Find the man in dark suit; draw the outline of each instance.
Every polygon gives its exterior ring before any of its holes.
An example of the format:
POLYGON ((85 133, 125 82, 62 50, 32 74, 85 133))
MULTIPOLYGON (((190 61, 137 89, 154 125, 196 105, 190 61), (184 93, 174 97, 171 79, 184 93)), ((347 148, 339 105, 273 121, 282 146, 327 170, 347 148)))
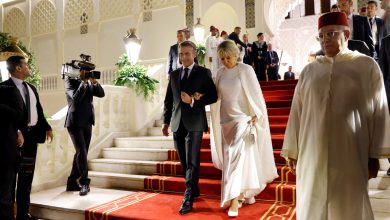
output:
POLYGON ((18 93, 18 89, 12 86, 0 85, 0 119, 1 123, 0 130, 0 219, 5 220, 13 220, 13 204, 11 192, 15 174, 15 167, 17 152, 17 148, 23 144, 23 137, 21 133, 18 129, 23 115, 23 101, 18 93))
MULTIPOLYGON (((386 90, 387 97, 389 108, 389 112, 390 110, 390 34, 382 39, 382 45, 380 50, 379 63, 380 66, 383 74, 385 88, 386 90)), ((387 175, 390 176, 390 166, 387 171, 387 175)), ((388 160, 389 160, 390 163, 390 157, 388 160)))
POLYGON ((93 96, 100 97, 100 98, 105 96, 104 90, 95 78, 85 78, 86 70, 80 70, 80 78, 74 79, 67 76, 65 78, 65 91, 68 104, 68 112, 65 121, 65 125, 71 138, 76 151, 74 156, 71 173, 68 177, 66 191, 79 191, 80 196, 87 195, 90 190, 90 180, 88 177, 88 171, 87 156, 92 133, 92 127, 95 123, 93 100, 93 96))
MULTIPOLYGON (((11 75, 11 78, 1 84, 18 88, 19 93, 17 94, 24 100, 24 108, 22 122, 19 127, 24 137, 24 144, 20 149, 16 172, 17 174, 17 182, 15 178, 13 187, 13 191, 17 188, 16 198, 17 206, 17 213, 16 220, 36 219, 28 213, 29 209, 31 188, 35 167, 37 148, 37 143, 43 143, 48 139, 52 140, 53 136, 52 130, 44 116, 42 107, 39 100, 39 96, 35 87, 25 81, 32 73, 28 65, 28 59, 21 56, 13 56, 7 59, 7 66, 8 70, 11 75)), ((14 196, 15 192, 12 192, 12 196, 14 196)))
POLYGON ((292 71, 292 66, 289 66, 288 69, 287 73, 286 71, 284 75, 284 80, 293 80, 295 79, 295 75, 292 71))
POLYGON ((169 51, 167 67, 167 73, 168 75, 173 71, 180 67, 181 67, 181 65, 178 54, 178 45, 185 40, 185 34, 183 30, 178 30, 177 33, 177 43, 171 46, 169 51))
POLYGON ((268 81, 277 80, 278 80, 279 61, 279 58, 277 52, 273 50, 272 45, 270 42, 268 45, 268 51, 266 55, 267 71, 268 81))
POLYGON ((246 49, 247 47, 247 45, 243 42, 240 40, 239 36, 241 32, 241 27, 235 27, 234 30, 235 31, 230 34, 229 33, 228 39, 229 39, 235 42, 236 44, 241 46, 246 49))
POLYGON ((367 15, 371 29, 375 51, 376 53, 374 57, 376 61, 377 60, 379 59, 379 51, 381 46, 381 42, 382 40, 387 34, 386 28, 385 28, 383 19, 380 18, 376 16, 377 8, 377 2, 372 0, 367 3, 367 15))
POLYGON ((360 40, 365 42, 370 50, 370 57, 374 57, 375 52, 372 34, 371 30, 370 25, 367 18, 359 15, 354 15, 352 14, 353 10, 353 0, 337 0, 337 4, 340 11, 345 13, 347 15, 350 29, 351 29, 351 34, 350 39, 355 40, 360 40))
POLYGON ((198 184, 199 178, 200 156, 200 148, 203 132, 207 131, 208 127, 205 109, 205 106, 217 101, 217 95, 216 88, 212 80, 211 74, 210 70, 200 66, 194 63, 194 59, 196 52, 196 47, 194 43, 190 41, 185 41, 179 45, 179 54, 183 67, 176 70, 171 73, 164 102, 164 107, 162 132, 164 136, 169 136, 168 128, 170 123, 173 134, 175 148, 178 154, 185 177, 185 183, 186 189, 182 203, 179 212, 181 214, 185 214, 191 211, 194 198, 199 196, 199 189, 198 184), (195 100, 193 96, 196 92, 204 95, 199 100, 195 100))

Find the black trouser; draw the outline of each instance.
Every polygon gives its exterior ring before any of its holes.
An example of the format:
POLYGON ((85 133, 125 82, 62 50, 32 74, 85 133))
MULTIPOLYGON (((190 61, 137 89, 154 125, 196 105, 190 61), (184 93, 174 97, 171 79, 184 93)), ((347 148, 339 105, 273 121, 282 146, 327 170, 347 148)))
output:
POLYGON ((16 188, 17 215, 17 220, 25 218, 29 211, 30 199, 31 188, 34 174, 36 157, 37 149, 37 144, 34 137, 34 132, 28 131, 23 133, 24 137, 24 144, 19 150, 18 156, 16 164, 16 174, 13 185, 12 190, 12 197, 15 202, 15 186, 16 188))
MULTIPOLYGON (((3 156, 6 156, 11 157, 11 155, 1 155, 0 168, 0 219, 3 220, 12 220, 13 218, 13 199, 12 201, 13 196, 11 195, 13 183, 15 175, 15 168, 14 159, 11 163, 10 158, 3 158, 3 156)), ((5 146, 0 146, 1 147, 7 147, 5 146)), ((14 147, 15 149, 15 146, 11 146, 14 147)), ((5 152, 0 152, 3 153, 5 152)))
POLYGON ((278 80, 278 67, 269 67, 267 72, 268 76, 268 81, 277 80, 278 80))
POLYGON ((89 185, 90 181, 88 177, 88 165, 87 156, 89 148, 92 132, 92 125, 84 127, 68 127, 68 132, 70 136, 76 151, 74 156, 72 168, 70 175, 68 178, 68 183, 72 182, 73 180, 75 184, 78 178, 80 185, 89 185))
POLYGON ((187 131, 182 122, 181 122, 179 127, 177 131, 173 133, 174 141, 175 148, 178 154, 185 178, 186 193, 184 194, 189 195, 187 194, 195 195, 199 193, 199 189, 198 185, 199 179, 200 155, 200 147, 203 134, 203 131, 187 131))
POLYGON ((263 62, 264 58, 261 60, 256 60, 255 63, 255 71, 258 81, 266 81, 266 64, 264 60, 263 62))

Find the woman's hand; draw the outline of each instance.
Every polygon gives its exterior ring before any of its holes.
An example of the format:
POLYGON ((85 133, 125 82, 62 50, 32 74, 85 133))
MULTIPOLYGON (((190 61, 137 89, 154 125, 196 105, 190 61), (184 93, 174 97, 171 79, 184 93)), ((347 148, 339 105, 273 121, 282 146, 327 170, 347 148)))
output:
POLYGON ((196 91, 193 95, 194 100, 198 100, 196 101, 200 100, 200 98, 205 94, 202 94, 197 92, 196 91))
POLYGON ((296 168, 297 160, 290 158, 286 158, 287 164, 292 174, 296 175, 296 168))
POLYGON ((257 122, 258 118, 257 120, 257 116, 254 116, 250 119, 252 120, 250 120, 246 123, 253 125, 257 122))

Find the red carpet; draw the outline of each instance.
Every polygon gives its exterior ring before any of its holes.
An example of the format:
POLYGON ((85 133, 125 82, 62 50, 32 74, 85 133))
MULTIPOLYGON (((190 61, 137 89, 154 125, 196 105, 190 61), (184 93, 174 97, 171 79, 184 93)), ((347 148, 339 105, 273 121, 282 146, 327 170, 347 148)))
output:
MULTIPOLYGON (((98 220, 105 219, 116 220, 139 219, 167 219, 171 220, 180 219, 206 219, 216 219, 230 219, 227 215, 227 209, 220 208, 219 198, 206 196, 202 196, 195 200, 194 205, 194 211, 183 216, 178 214, 178 207, 180 207, 182 195, 175 194, 157 193, 139 192, 90 209, 88 213, 85 214, 85 219, 90 220, 98 220)), ((252 205, 244 205, 239 211, 239 215, 236 219, 250 220, 267 219, 291 219, 295 218, 295 207, 292 205, 285 205, 277 203, 257 202, 252 205)))
MULTIPOLYGON (((179 216, 178 211, 182 198, 182 194, 185 190, 183 174, 175 149, 168 152, 168 160, 157 164, 157 174, 144 179, 144 189, 154 192, 161 193, 159 194, 141 192, 86 211, 86 219, 108 219, 112 220, 121 219, 179 219, 183 218, 190 219, 199 219, 203 218, 212 219, 227 219, 226 210, 219 209, 219 199, 221 187, 221 171, 213 167, 210 149, 210 138, 208 134, 205 134, 202 141, 200 177, 199 184, 201 195, 200 199, 194 204, 194 212, 184 216, 179 216)), ((260 83, 266 102, 269 117, 275 160, 280 177, 276 179, 265 188, 266 189, 255 198, 259 201, 256 204, 244 207, 240 210, 238 219, 295 219, 295 203, 296 199, 295 190, 295 177, 285 165, 285 160, 280 155, 280 150, 282 146, 293 94, 295 86, 297 82, 296 80, 285 81, 263 82, 260 83)))

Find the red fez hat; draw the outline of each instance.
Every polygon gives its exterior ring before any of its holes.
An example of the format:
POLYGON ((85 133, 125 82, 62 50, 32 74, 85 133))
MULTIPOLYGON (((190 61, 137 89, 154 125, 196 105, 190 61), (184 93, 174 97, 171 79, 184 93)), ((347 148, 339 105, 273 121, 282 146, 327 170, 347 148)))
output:
POLYGON ((328 12, 330 13, 326 13, 320 16, 318 20, 318 29, 320 29, 324 26, 333 25, 338 25, 345 26, 349 27, 348 19, 345 13, 343 12, 328 12))
POLYGON ((221 34, 222 35, 226 34, 227 36, 227 32, 226 31, 222 31, 221 34))

